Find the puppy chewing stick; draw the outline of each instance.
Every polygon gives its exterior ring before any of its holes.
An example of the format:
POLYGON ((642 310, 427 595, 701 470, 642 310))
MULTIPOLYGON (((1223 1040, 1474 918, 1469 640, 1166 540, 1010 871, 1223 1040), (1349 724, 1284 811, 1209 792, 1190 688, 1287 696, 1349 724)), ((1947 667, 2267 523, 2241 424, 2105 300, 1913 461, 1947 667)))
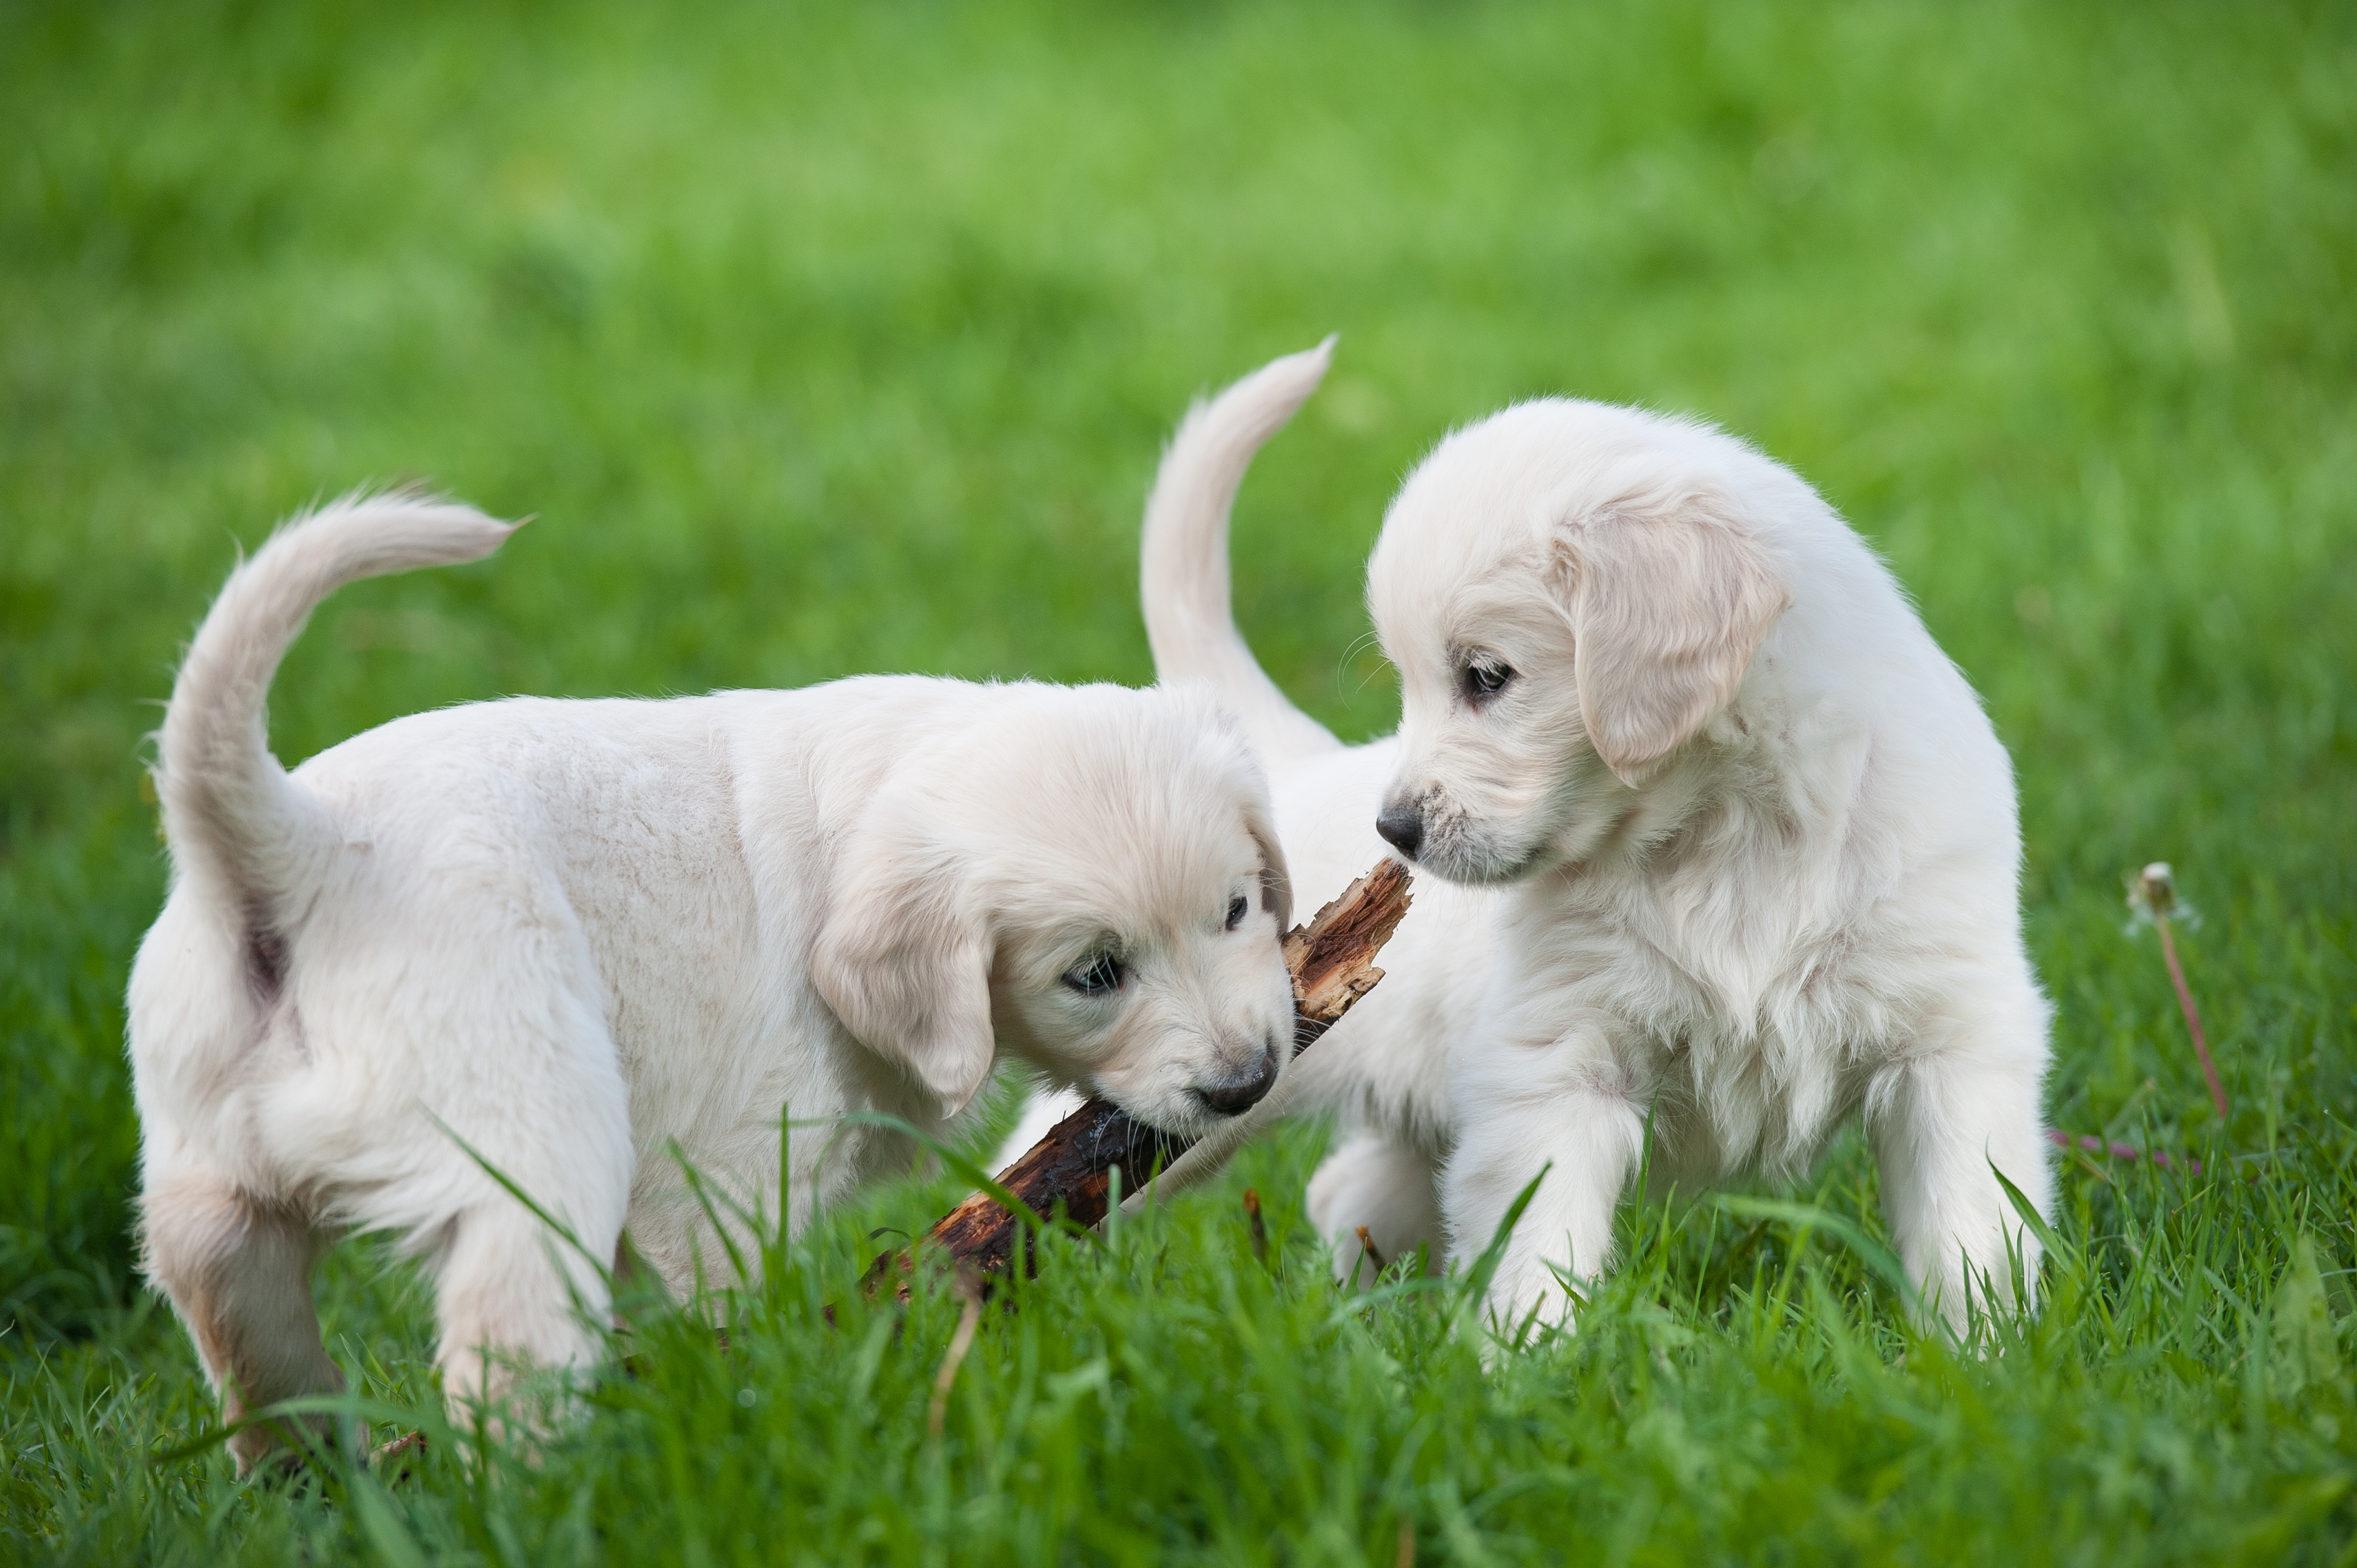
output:
MULTIPOLYGON (((1257 1106, 1192 1144, 1146 1127, 1103 1098, 1092 1098, 997 1176, 998 1182, 1037 1212, 1047 1214, 1060 1199, 1072 1222, 1093 1227, 1107 1215, 1112 1173, 1119 1170, 1129 1213, 1154 1190, 1169 1196, 1215 1176, 1242 1144, 1285 1112, 1292 1075, 1286 1074, 1257 1106)), ((1296 998, 1295 1055, 1315 1042, 1383 977, 1372 961, 1410 908, 1408 871, 1386 859, 1285 937, 1283 950, 1296 998)), ((1008 1270, 1021 1243, 1022 1228, 1016 1216, 985 1194, 975 1193, 931 1229, 927 1238, 959 1261, 992 1273, 1008 1270)))

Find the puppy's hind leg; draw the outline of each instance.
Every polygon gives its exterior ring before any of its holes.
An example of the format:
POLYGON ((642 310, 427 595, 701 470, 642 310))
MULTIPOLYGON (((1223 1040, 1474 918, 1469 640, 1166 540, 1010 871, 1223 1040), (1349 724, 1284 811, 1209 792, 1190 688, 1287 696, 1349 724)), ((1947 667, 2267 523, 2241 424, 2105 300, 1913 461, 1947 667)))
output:
MULTIPOLYGON (((504 1191, 487 1196, 452 1219, 429 1261, 435 1276, 443 1388, 455 1421, 469 1423, 474 1406, 500 1400, 525 1370, 587 1367, 598 1359, 611 1308, 608 1281, 583 1254, 613 1258, 622 1228, 620 1203, 610 1204, 610 1215, 583 1216, 578 1204, 544 1200, 544 1206, 565 1219, 581 1251, 504 1191)), ((517 1184, 529 1193, 534 1187, 527 1173, 517 1184)))
POLYGON ((632 1171, 626 1091, 603 1028, 581 1023, 573 1038, 550 1054, 556 1058, 493 1118, 477 1112, 471 1128, 455 1128, 469 1148, 448 1145, 442 1157, 443 1190, 464 1194, 435 1223, 413 1229, 428 1238, 427 1262, 435 1280, 443 1387, 455 1421, 470 1422, 474 1406, 503 1397, 522 1369, 585 1368, 599 1359, 611 1313, 609 1269, 625 1224, 632 1171))
MULTIPOLYGON (((342 1391, 345 1379, 324 1348, 310 1290, 310 1270, 323 1240, 302 1216, 253 1197, 214 1173, 180 1161, 163 1170, 151 1162, 141 1203, 147 1274, 165 1291, 193 1337, 209 1378, 221 1395, 224 1418, 231 1425, 279 1401, 342 1391)), ((280 1427, 296 1423, 321 1437, 335 1436, 333 1418, 317 1414, 253 1423, 233 1434, 228 1444, 241 1476, 293 1435, 280 1427)), ((363 1434, 357 1430, 341 1435, 357 1449, 363 1434)))

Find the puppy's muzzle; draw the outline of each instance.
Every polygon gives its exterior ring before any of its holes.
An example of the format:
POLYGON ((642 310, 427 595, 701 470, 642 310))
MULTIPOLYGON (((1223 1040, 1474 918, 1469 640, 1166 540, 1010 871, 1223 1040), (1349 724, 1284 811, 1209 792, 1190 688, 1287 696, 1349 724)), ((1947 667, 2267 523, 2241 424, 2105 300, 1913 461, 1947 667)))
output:
POLYGON ((1425 818, 1420 809, 1409 803, 1385 804, 1379 814, 1376 824, 1379 834, 1410 861, 1414 860, 1422 843, 1425 832, 1425 818))
POLYGON ((1275 1083, 1279 1060, 1273 1042, 1265 1047, 1251 1069, 1242 1075, 1222 1082, 1196 1088, 1194 1093, 1211 1112, 1229 1116, 1239 1115, 1259 1102, 1275 1083))

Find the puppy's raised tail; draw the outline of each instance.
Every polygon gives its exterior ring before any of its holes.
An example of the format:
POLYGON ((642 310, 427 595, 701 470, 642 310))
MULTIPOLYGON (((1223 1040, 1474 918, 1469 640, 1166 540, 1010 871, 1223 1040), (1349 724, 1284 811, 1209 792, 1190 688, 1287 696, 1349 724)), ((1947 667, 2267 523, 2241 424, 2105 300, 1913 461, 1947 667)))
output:
POLYGON ((1237 490, 1254 456, 1316 390, 1328 368, 1335 340, 1331 337, 1316 348, 1275 360, 1190 409, 1165 452, 1146 510, 1141 564, 1143 609, 1159 681, 1208 682, 1243 722, 1249 740, 1267 763, 1299 760, 1336 749, 1340 744, 1329 732, 1294 706, 1258 664, 1233 620, 1229 559, 1230 516, 1237 490))
POLYGON ((271 681, 286 651, 317 605, 345 583, 420 567, 473 561, 494 552, 514 529, 467 507, 405 491, 347 497, 282 528, 229 578, 193 639, 177 677, 159 735, 156 779, 174 863, 182 875, 211 875, 243 910, 266 982, 282 929, 320 856, 337 842, 324 806, 292 781, 269 749, 264 705, 271 681))

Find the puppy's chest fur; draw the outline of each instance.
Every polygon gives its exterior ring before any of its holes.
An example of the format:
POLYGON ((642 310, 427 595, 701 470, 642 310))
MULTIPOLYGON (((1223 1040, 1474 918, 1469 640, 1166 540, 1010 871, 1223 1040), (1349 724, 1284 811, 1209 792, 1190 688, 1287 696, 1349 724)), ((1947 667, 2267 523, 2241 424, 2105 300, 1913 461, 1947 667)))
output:
POLYGON ((1815 856, 1796 844, 1762 844, 1733 875, 1724 860, 1654 854, 1570 869, 1518 892, 1505 924, 1506 960, 1499 994, 1517 999, 1502 1015, 1513 1038, 1569 1042, 1600 1086, 1650 1107, 1655 1128, 1658 1176, 1704 1181, 1754 1168, 1782 1176, 1805 1168, 1860 1101, 1874 1072, 1909 1035, 1918 981, 1876 918, 1875 885, 1890 875, 1854 853, 1815 856))

